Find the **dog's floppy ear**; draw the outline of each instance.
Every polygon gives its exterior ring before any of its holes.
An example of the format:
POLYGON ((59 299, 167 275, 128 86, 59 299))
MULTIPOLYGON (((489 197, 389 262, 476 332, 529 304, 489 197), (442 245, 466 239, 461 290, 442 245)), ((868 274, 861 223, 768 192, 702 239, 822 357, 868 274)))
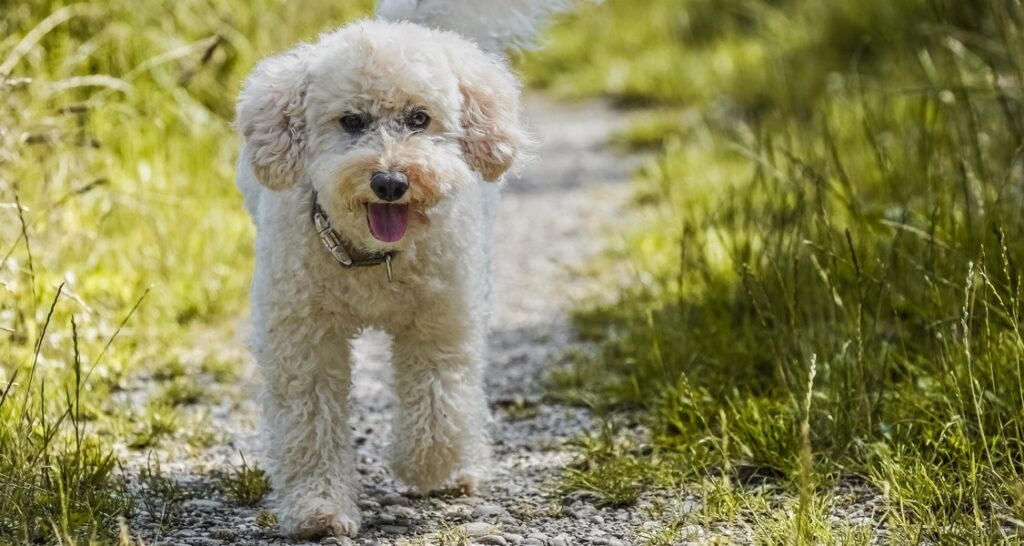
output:
MULTIPOLYGON (((497 181, 531 145, 531 138, 521 119, 520 84, 502 60, 476 49, 471 54, 459 55, 451 61, 460 83, 460 89, 463 99, 461 122, 463 133, 461 145, 471 167, 480 173, 486 181, 497 181)), ((458 53, 468 53, 464 49, 458 53)))
POLYGON ((307 67, 308 45, 302 45, 287 53, 261 61, 246 80, 237 102, 237 127, 244 139, 241 160, 249 162, 258 181, 272 190, 284 189, 296 183, 300 175, 303 160, 306 136, 304 105, 308 76, 307 67))

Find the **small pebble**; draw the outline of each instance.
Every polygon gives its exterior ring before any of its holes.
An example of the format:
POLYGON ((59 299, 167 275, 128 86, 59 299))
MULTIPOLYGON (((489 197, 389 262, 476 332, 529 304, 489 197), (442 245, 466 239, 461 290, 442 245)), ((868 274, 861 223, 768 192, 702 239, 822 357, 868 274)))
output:
POLYGON ((471 522, 459 526, 465 533, 467 535, 471 537, 477 537, 490 534, 497 530, 497 527, 486 522, 471 522))
POLYGON ((503 507, 493 504, 483 504, 476 507, 470 516, 475 519, 500 516, 507 513, 503 507))
POLYGON ((685 500, 681 505, 679 511, 683 514, 690 514, 695 512, 701 508, 701 502, 693 500, 685 500))
POLYGON ((210 536, 217 539, 227 541, 233 540, 236 536, 236 532, 234 530, 226 528, 218 527, 210 530, 210 536))
POLYGON ((196 537, 189 540, 189 544, 192 546, 218 546, 224 543, 221 541, 206 537, 196 537))
POLYGON ((394 493, 389 493, 380 499, 380 504, 387 506, 407 506, 411 503, 409 499, 401 495, 394 493))
POLYGON ((704 532, 700 526, 696 525, 687 525, 679 528, 678 532, 679 536, 686 538, 699 538, 703 536, 704 532))
POLYGON ((443 509, 443 512, 446 519, 463 519, 469 517, 470 513, 470 510, 468 506, 460 505, 454 505, 452 506, 448 506, 443 509))
POLYGON ((485 535, 474 539, 479 544, 499 546, 508 546, 507 540, 503 537, 499 535, 485 535))
POLYGON ((390 512, 399 518, 406 519, 417 519, 419 514, 416 510, 410 507, 406 506, 390 506, 390 512))
POLYGON ((545 541, 533 538, 527 538, 520 544, 523 546, 545 546, 545 541))
POLYGON ((513 544, 519 544, 524 541, 524 537, 521 535, 513 533, 503 533, 502 536, 509 542, 513 544))
POLYGON ((184 509, 194 509, 209 510, 223 507, 223 503, 214 500, 202 499, 190 499, 179 505, 184 509))
POLYGON ((598 515, 592 515, 594 516, 590 516, 589 521, 596 524, 600 524, 599 525, 604 523, 604 519, 602 516, 598 515))
POLYGON ((360 509, 368 511, 374 511, 379 509, 381 505, 375 501, 367 499, 362 499, 357 504, 360 509))
POLYGON ((390 534, 405 534, 410 529, 406 526, 400 525, 384 525, 379 528, 385 533, 390 534))

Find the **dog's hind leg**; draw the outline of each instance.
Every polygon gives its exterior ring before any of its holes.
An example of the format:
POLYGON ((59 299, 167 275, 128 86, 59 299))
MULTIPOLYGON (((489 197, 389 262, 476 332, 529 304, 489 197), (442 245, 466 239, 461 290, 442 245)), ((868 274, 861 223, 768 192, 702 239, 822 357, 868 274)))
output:
POLYGON ((399 407, 393 432, 392 467, 401 479, 423 491, 435 490, 444 487, 451 479, 466 492, 474 492, 485 475, 490 457, 487 429, 490 418, 482 381, 483 356, 480 352, 479 336, 483 335, 483 325, 468 319, 468 314, 446 312, 424 312, 413 321, 413 326, 394 335, 393 354, 396 387, 399 407))
POLYGON ((348 420, 351 379, 351 350, 347 336, 331 327, 330 320, 318 325, 305 320, 290 321, 283 319, 263 329, 257 339, 261 340, 256 353, 265 377, 263 400, 266 448, 269 474, 277 497, 277 507, 282 530, 291 535, 308 538, 323 536, 356 536, 360 525, 360 514, 356 504, 359 487, 350 438, 348 420))

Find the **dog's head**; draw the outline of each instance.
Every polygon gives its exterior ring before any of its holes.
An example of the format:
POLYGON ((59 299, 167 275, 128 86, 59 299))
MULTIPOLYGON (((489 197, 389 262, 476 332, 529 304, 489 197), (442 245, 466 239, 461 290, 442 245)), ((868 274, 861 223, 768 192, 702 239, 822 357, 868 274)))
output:
POLYGON ((511 167, 530 139, 520 120, 519 83, 502 61, 456 35, 411 24, 362 21, 321 36, 315 44, 302 44, 288 53, 262 61, 246 82, 238 103, 238 127, 244 137, 243 160, 250 163, 259 182, 276 191, 302 182, 311 184, 336 228, 366 248, 391 249, 402 245, 428 224, 430 210, 463 185, 476 182, 475 172, 486 181, 496 181, 511 167))

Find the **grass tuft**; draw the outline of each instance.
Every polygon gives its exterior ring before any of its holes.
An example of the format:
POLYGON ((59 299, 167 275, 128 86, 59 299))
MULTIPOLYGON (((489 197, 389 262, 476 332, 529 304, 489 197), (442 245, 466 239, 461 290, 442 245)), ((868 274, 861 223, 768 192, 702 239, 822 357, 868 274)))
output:
POLYGON ((179 377, 166 384, 157 396, 160 403, 172 407, 198 404, 202 400, 206 390, 196 381, 192 378, 186 377, 179 377))
POLYGON ((470 538, 464 530, 458 527, 448 526, 443 526, 426 542, 431 546, 466 546, 470 544, 470 538))
POLYGON ((135 449, 143 449, 155 447, 162 438, 172 435, 178 430, 179 414, 175 408, 157 403, 152 403, 147 406, 145 414, 141 416, 142 423, 135 432, 128 446, 135 449))
POLYGON ((256 522, 257 526, 263 529, 275 529, 279 523, 277 517, 272 511, 263 510, 258 513, 256 517, 256 522))
POLYGON ((269 478, 264 470, 254 465, 250 466, 243 457, 241 466, 231 470, 219 479, 218 486, 225 494, 231 502, 243 506, 258 506, 271 491, 269 478))

